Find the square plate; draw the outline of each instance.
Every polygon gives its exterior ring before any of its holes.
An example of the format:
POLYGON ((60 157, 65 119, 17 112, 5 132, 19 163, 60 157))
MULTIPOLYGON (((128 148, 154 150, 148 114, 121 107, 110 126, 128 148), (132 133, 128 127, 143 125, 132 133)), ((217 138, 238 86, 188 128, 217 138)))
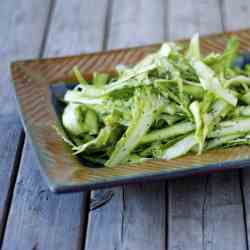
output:
MULTIPOLYGON (((111 168, 97 168, 89 167, 80 162, 77 157, 73 156, 71 150, 56 133, 52 126, 58 122, 57 105, 54 101, 54 95, 63 90, 63 88, 57 88, 57 83, 64 82, 68 87, 67 83, 77 82, 71 72, 73 66, 77 65, 84 75, 86 79, 90 79, 93 72, 98 71, 113 74, 115 65, 120 64, 133 64, 142 58, 147 54, 159 48, 159 44, 143 47, 131 48, 67 57, 19 61, 12 63, 11 68, 13 81, 19 108, 22 119, 26 132, 29 136, 40 162, 41 170, 52 192, 68 192, 107 187, 128 183, 147 180, 160 179, 217 170, 222 170, 247 166, 250 164, 250 147, 246 146, 242 146, 225 149, 212 150, 201 155, 190 155, 168 161, 164 160, 150 161, 140 164, 118 166, 111 168)), ((250 51, 250 29, 235 32, 230 32, 210 35, 201 38, 201 47, 204 54, 211 52, 220 52, 224 49, 226 40, 231 35, 239 36, 241 52, 250 51)), ((187 40, 181 40, 180 43, 187 43, 187 40)))

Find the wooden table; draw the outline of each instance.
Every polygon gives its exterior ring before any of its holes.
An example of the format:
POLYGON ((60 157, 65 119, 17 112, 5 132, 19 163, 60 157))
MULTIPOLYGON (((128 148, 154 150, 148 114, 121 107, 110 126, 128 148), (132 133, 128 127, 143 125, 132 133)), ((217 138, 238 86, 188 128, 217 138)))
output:
POLYGON ((0 249, 5 250, 23 249, 28 250, 68 250, 85 249, 89 250, 148 249, 194 250, 199 249, 238 250, 249 249, 250 230, 250 170, 246 169, 204 176, 188 177, 170 181, 132 185, 86 193, 58 195, 49 192, 39 172, 37 160, 23 131, 17 112, 10 81, 9 64, 11 60, 26 58, 57 56, 147 44, 190 36, 197 31, 201 34, 250 27, 250 0, 166 0, 88 0, 55 1, 51 0, 36 1, 32 0, 2 0, 0 7, 0 133, 0 249), (112 195, 111 201, 100 207, 96 206, 103 198, 112 195))

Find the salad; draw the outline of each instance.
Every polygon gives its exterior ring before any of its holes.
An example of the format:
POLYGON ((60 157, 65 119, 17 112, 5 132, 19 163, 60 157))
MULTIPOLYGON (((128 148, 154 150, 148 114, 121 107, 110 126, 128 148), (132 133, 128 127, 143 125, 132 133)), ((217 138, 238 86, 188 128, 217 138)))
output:
POLYGON ((57 130, 61 137, 71 146, 73 153, 93 163, 97 163, 110 167, 120 164, 139 163, 153 159, 173 159, 189 153, 196 154, 218 147, 229 147, 242 144, 250 144, 250 65, 246 65, 243 70, 233 65, 238 56, 239 41, 234 37, 230 38, 223 53, 211 53, 205 56, 201 55, 197 33, 190 41, 189 47, 184 48, 174 43, 164 43, 157 52, 148 55, 142 60, 133 66, 118 65, 116 78, 103 73, 94 73, 92 81, 86 81, 76 66, 73 70, 78 81, 74 89, 67 91, 64 97, 66 105, 61 118, 62 126, 57 126, 57 130))

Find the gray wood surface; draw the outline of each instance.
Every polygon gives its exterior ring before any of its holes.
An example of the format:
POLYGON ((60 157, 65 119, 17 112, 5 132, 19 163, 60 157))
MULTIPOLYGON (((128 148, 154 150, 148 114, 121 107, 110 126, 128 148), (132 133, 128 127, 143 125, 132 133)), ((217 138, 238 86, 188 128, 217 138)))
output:
MULTIPOLYGON (((123 249, 165 249, 166 233, 166 216, 165 187, 165 183, 148 183, 141 185, 132 185, 111 189, 114 194, 112 200, 107 204, 102 207, 90 212, 87 235, 86 250, 123 249)), ((110 12, 110 16, 108 32, 107 49, 145 44, 159 42, 164 40, 164 8, 165 10, 164 1, 155 0, 153 5, 151 0, 132 1, 114 1, 110 12)), ((92 197, 99 194, 93 192, 92 197)))
MULTIPOLYGON (((12 202, 2 249, 6 250, 23 249, 62 249, 69 250, 79 249, 84 243, 85 218, 87 210, 86 198, 86 194, 80 194, 56 195, 51 193, 41 177, 38 166, 38 161, 26 139, 23 155, 12 202)), ((70 54, 88 51, 100 50, 102 45, 106 3, 106 1, 91 1, 87 2, 75 0, 69 2, 61 1, 57 1, 51 17, 52 19, 48 32, 43 56, 70 54), (98 3, 99 8, 96 7, 98 3)))
POLYGON ((2 233, 8 213, 9 203, 10 203, 21 151, 22 145, 22 138, 20 139, 22 129, 16 109, 16 105, 10 82, 10 78, 9 65, 10 61, 16 60, 21 58, 36 57, 39 55, 42 39, 43 31, 46 26, 46 21, 48 14, 49 1, 33 1, 27 0, 25 4, 15 0, 11 1, 5 1, 1 2, 0 13, 1 18, 0 25, 0 29, 1 33, 0 38, 0 56, 1 60, 0 67, 0 136, 0 186, 0 243, 1 241, 2 233))
POLYGON ((85 206, 83 196, 78 194, 59 196, 57 196, 49 192, 44 182, 42 181, 38 166, 38 161, 34 154, 31 146, 27 143, 25 143, 24 149, 26 153, 22 160, 20 171, 15 188, 14 197, 10 211, 2 248, 3 250, 24 249, 77 249, 81 243, 81 229, 84 218, 81 219, 82 212, 85 206))
MULTIPOLYGON (((246 249, 244 218, 238 171, 232 172, 185 178, 169 182, 169 225, 168 230, 169 234, 168 241, 169 249, 216 249, 220 250, 225 249, 246 249)), ((196 32, 202 34, 206 34, 212 32, 220 32, 225 28, 229 28, 228 24, 224 23, 221 15, 222 11, 219 1, 197 1, 195 5, 191 1, 171 0, 169 3, 169 17, 168 21, 170 30, 169 34, 171 39, 176 37, 189 36, 196 32), (182 9, 178 7, 182 5, 182 9)), ((227 5, 233 3, 228 1, 227 5)))
POLYGON ((167 33, 170 40, 179 39, 185 37, 189 37, 198 31, 200 35, 204 35, 213 32, 218 32, 222 31, 221 14, 220 5, 219 1, 215 0, 206 1, 206 0, 193 1, 191 0, 184 1, 180 0, 168 0, 167 12, 166 14, 168 29, 167 33))
POLYGON ((222 3, 222 19, 224 26, 225 30, 235 30, 245 28, 249 28, 250 26, 250 20, 249 16, 250 10, 250 1, 246 0, 236 0, 238 1, 230 0, 223 0, 222 3))
POLYGON ((169 184, 169 236, 168 240, 170 249, 246 249, 245 231, 243 217, 243 211, 237 171, 220 174, 214 174, 207 177, 189 177, 180 179, 173 181, 169 184))
POLYGON ((246 169, 238 171, 182 178, 165 182, 138 184, 91 192, 91 204, 86 193, 55 195, 49 192, 40 174, 37 159, 27 138, 23 149, 23 136, 13 97, 8 67, 9 61, 21 58, 44 56, 59 56, 99 50, 148 44, 190 36, 197 31, 202 34, 227 30, 234 30, 250 26, 250 0, 209 0, 184 1, 180 0, 135 0, 126 0, 84 1, 78 0, 66 1, 24 1, 8 0, 1 2, 0 13, 1 18, 0 55, 1 60, 0 69, 0 133, 5 135, 0 137, 0 250, 29 249, 33 250, 68 249, 106 250, 117 249, 148 249, 191 250, 201 249, 212 250, 236 250, 249 249, 250 229, 250 170, 246 169), (112 194, 111 200, 103 206, 94 208, 105 194, 112 194), (89 206, 95 210, 88 211, 89 206), (53 12, 49 11, 52 5, 53 12), (1 238, 3 242, 1 249, 1 238))
MULTIPOLYGON (((228 29, 233 29, 235 30, 243 28, 250 27, 250 1, 246 0, 233 1, 231 0, 225 0, 222 6, 224 15, 223 16, 223 20, 225 27, 225 29, 230 30, 228 29)), ((247 169, 244 169, 240 170, 240 175, 242 194, 242 198, 244 210, 244 215, 246 226, 247 231, 246 236, 249 250, 249 246, 250 242, 249 243, 250 235, 250 169, 245 168, 247 169)))

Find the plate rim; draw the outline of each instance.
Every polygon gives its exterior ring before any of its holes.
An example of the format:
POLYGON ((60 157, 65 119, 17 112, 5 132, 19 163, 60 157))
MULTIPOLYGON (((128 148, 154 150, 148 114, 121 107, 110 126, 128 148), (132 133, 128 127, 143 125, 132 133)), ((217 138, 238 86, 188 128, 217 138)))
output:
MULTIPOLYGON (((107 173, 107 177, 98 178, 98 169, 92 172, 96 175, 94 179, 85 179, 85 181, 78 181, 74 182, 68 181, 68 178, 74 178, 70 175, 60 179, 60 181, 56 180, 55 176, 48 174, 49 168, 48 163, 44 158, 45 149, 41 149, 41 143, 46 143, 41 138, 37 138, 35 132, 39 131, 50 134, 49 127, 49 123, 51 126, 51 121, 56 122, 52 104, 49 100, 52 97, 48 87, 59 80, 56 76, 52 77, 42 75, 45 68, 53 65, 60 66, 64 61, 70 61, 71 65, 74 60, 79 62, 84 59, 86 63, 87 58, 98 58, 102 56, 118 55, 122 53, 138 53, 137 60, 161 45, 159 44, 153 44, 151 45, 141 46, 129 48, 118 49, 102 52, 102 51, 92 53, 61 57, 55 57, 40 59, 32 59, 17 61, 11 63, 12 82, 15 90, 15 95, 19 113, 26 133, 31 143, 38 158, 39 162, 40 171, 50 190, 57 193, 76 192, 99 188, 103 188, 131 183, 132 182, 140 182, 150 180, 157 180, 202 173, 210 171, 233 169, 244 167, 250 164, 250 149, 244 151, 244 156, 242 157, 236 153, 239 158, 234 160, 230 159, 222 162, 210 162, 205 165, 198 164, 178 169, 164 169, 149 171, 147 166, 144 172, 138 171, 133 171, 126 175, 123 170, 123 175, 115 174, 107 173), (24 103, 25 100, 23 88, 28 91, 30 89, 38 91, 39 90, 43 91, 45 104, 50 106, 46 114, 49 116, 49 120, 45 127, 46 131, 41 129, 41 124, 37 124, 37 121, 30 116, 24 103), (41 82, 43 84, 37 90, 37 85, 33 85, 41 82), (29 72, 30 68, 34 70, 33 75, 29 72), (139 54, 140 50, 143 53, 139 54)), ((202 37, 201 40, 206 42, 210 47, 212 42, 217 39, 218 41, 222 40, 231 35, 236 35, 244 39, 249 38, 247 48, 250 49, 250 29, 245 29, 235 32, 217 33, 202 37)), ((127 169, 135 167, 139 168, 148 163, 138 165, 134 164, 127 166, 122 167, 127 169)), ((185 157, 193 158, 197 156, 185 156, 173 161, 172 165, 179 160, 185 162, 185 157)), ((161 162, 161 164, 166 164, 171 161, 158 160, 153 161, 149 161, 151 165, 157 162, 161 162)), ((71 81, 74 79, 67 74, 63 80, 67 81, 71 81)), ((94 70, 87 72, 83 71, 88 79, 94 70)), ((239 150, 248 146, 238 146, 233 148, 239 150)), ((188 39, 184 39, 177 42, 185 43, 188 39)), ((108 68, 105 72, 112 73, 112 69, 108 68)), ((112 168, 116 173, 116 167, 112 168)), ((47 148, 45 153, 49 153, 47 148)))

